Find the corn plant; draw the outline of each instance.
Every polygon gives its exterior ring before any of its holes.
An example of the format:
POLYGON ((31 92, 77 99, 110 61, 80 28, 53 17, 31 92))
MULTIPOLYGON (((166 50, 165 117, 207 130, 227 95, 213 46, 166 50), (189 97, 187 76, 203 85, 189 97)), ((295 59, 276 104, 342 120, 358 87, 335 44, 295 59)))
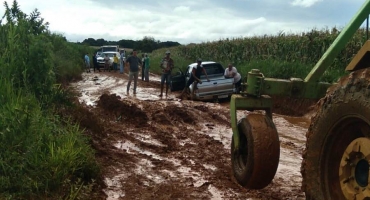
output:
MULTIPOLYGON (((176 52, 176 56, 184 60, 193 61, 200 56, 203 60, 211 60, 219 62, 225 65, 232 62, 245 76, 247 69, 258 68, 263 64, 266 73, 270 73, 272 77, 279 78, 293 77, 298 74, 300 78, 304 78, 333 42, 340 32, 336 27, 329 29, 327 28, 322 30, 312 29, 311 31, 294 34, 286 34, 282 32, 275 35, 267 35, 242 38, 225 39, 212 42, 205 42, 198 44, 190 44, 171 48, 171 51, 176 52), (271 70, 277 72, 271 74, 271 70)), ((363 45, 366 40, 366 30, 360 28, 340 53, 329 68, 320 80, 331 82, 336 81, 338 77, 345 74, 344 69, 363 45)), ((164 53, 164 50, 155 50, 152 56, 164 53)))

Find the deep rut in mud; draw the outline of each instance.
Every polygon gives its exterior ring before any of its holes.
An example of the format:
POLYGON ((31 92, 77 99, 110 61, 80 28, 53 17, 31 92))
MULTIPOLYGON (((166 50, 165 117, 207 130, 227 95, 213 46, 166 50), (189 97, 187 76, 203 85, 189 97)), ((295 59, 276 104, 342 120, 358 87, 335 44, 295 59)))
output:
MULTIPOLYGON (((81 93, 80 101, 88 111, 91 119, 99 119, 94 121, 99 125, 100 129, 91 128, 92 143, 97 152, 97 158, 102 167, 102 172, 104 184, 102 199, 304 199, 304 194, 300 191, 301 177, 299 172, 305 140, 305 134, 309 121, 308 119, 274 115, 274 121, 277 127, 280 137, 281 148, 280 161, 277 173, 271 184, 262 190, 248 190, 238 185, 233 177, 230 160, 231 131, 228 106, 207 102, 177 101, 173 93, 167 98, 162 99, 156 96, 159 92, 159 84, 156 78, 151 83, 139 82, 139 93, 135 96, 128 96, 124 94, 127 76, 123 75, 104 73, 97 74, 83 74, 83 80, 73 86, 81 93)), ((238 117, 246 115, 248 111, 238 111, 238 117)))

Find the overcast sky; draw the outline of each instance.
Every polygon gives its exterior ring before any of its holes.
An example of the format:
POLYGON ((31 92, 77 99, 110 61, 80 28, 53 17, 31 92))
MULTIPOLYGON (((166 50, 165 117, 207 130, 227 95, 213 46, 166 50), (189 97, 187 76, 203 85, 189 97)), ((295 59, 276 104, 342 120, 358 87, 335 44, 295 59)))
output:
MULTIPOLYGON (((36 8, 40 11, 43 18, 50 23, 50 31, 64 34, 68 40, 74 42, 81 42, 87 38, 103 39, 114 41, 125 39, 140 40, 145 36, 149 36, 161 41, 176 41, 182 44, 197 43, 229 38, 276 34, 282 31, 286 33, 296 33, 309 30, 313 28, 321 29, 327 27, 331 28, 335 26, 341 28, 346 25, 361 6, 366 0, 135 0, 24 0, 18 0, 21 10, 28 14, 36 8)), ((4 6, 0 11, 1 17, 4 12, 4 6)), ((13 0, 7 0, 10 6, 13 0)))

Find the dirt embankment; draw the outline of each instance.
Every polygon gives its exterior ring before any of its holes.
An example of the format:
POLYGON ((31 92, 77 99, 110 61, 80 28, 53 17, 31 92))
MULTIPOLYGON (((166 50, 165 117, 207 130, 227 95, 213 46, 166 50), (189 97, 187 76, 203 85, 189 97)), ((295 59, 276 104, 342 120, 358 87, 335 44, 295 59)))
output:
POLYGON ((273 99, 273 112, 277 114, 285 115, 290 116, 302 116, 315 112, 315 106, 318 101, 319 100, 305 99, 298 99, 287 97, 282 97, 274 96, 273 99))

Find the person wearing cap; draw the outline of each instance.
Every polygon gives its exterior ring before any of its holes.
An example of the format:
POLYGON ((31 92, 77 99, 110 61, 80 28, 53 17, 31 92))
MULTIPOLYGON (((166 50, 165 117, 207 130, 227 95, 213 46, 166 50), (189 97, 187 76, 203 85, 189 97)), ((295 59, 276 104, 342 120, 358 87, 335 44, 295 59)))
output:
POLYGON ((144 63, 144 69, 145 67, 144 72, 144 80, 145 82, 149 82, 149 75, 150 63, 150 59, 147 54, 145 54, 144 63))
POLYGON ((236 68, 230 63, 228 64, 228 68, 225 69, 225 73, 224 74, 225 78, 234 78, 234 84, 236 89, 236 93, 239 93, 240 88, 241 84, 241 75, 238 73, 236 68))
POLYGON ((159 96, 161 97, 163 96, 164 82, 166 82, 166 97, 168 93, 168 90, 170 82, 172 69, 174 68, 174 62, 172 58, 170 58, 170 51, 168 50, 166 51, 166 55, 162 60, 160 66, 162 68, 161 83, 161 92, 159 96))
POLYGON ((126 65, 129 65, 129 80, 127 86, 127 94, 129 94, 130 84, 131 86, 131 82, 134 78, 134 94, 136 94, 137 83, 139 70, 139 65, 142 65, 142 63, 141 59, 137 57, 137 51, 135 50, 133 50, 132 54, 133 55, 126 59, 126 65))
POLYGON ((205 74, 206 77, 208 82, 210 81, 208 77, 207 73, 203 66, 201 65, 202 61, 200 58, 197 61, 197 65, 194 67, 193 67, 191 75, 185 86, 185 87, 182 92, 180 96, 181 99, 185 93, 186 92, 188 91, 190 85, 194 83, 192 92, 191 97, 193 97, 194 93, 198 83, 201 84, 202 84, 202 80, 201 82, 200 77, 202 73, 205 74))

